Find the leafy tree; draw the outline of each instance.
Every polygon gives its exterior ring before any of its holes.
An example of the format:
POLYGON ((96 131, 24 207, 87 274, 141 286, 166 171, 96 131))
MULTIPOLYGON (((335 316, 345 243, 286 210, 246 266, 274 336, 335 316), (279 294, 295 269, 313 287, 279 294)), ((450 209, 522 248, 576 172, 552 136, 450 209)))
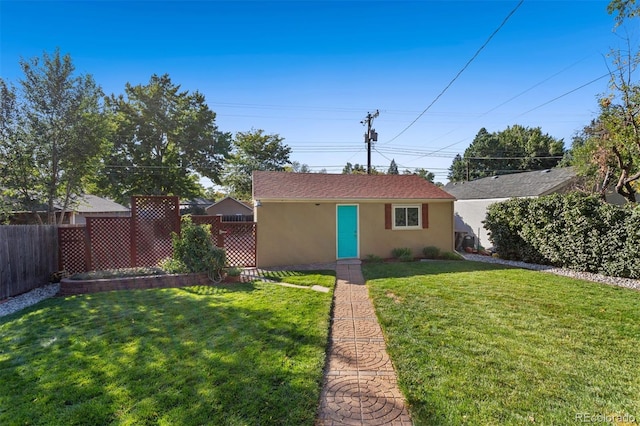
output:
POLYGON ((285 171, 297 173, 310 173, 312 172, 308 165, 297 161, 293 161, 290 166, 285 166, 285 171))
POLYGON ((231 135, 219 131, 215 122, 216 114, 207 107, 204 95, 198 92, 181 91, 180 86, 173 83, 167 74, 161 76, 153 75, 147 85, 136 85, 126 84, 125 95, 112 95, 107 100, 107 105, 112 114, 114 126, 113 150, 106 160, 106 171, 96 183, 101 192, 125 204, 132 195, 178 195, 184 198, 194 198, 203 194, 204 190, 198 179, 203 176, 219 184, 224 161, 229 152, 231 135))
MULTIPOLYGON (((342 174, 367 174, 367 170, 366 166, 358 164, 352 165, 349 161, 345 166, 342 171, 342 174)), ((374 168, 372 168, 372 174, 374 174, 374 168)))
POLYGON ((494 175, 514 172, 546 169, 554 167, 558 164, 564 153, 563 139, 558 140, 547 134, 543 134, 540 127, 528 128, 517 124, 499 132, 489 133, 485 128, 481 128, 471 144, 465 151, 462 157, 457 155, 449 169, 448 179, 452 181, 472 180, 494 175))
POLYGON ((578 188, 584 192, 597 193, 604 199, 606 190, 611 182, 611 168, 608 161, 603 161, 607 156, 603 156, 604 152, 596 147, 598 138, 602 130, 602 123, 597 120, 592 120, 590 124, 586 126, 573 136, 571 149, 566 151, 564 157, 558 165, 564 167, 570 166, 574 167, 578 175, 582 177, 581 182, 578 183, 578 188), (594 155, 598 157, 597 161, 594 157, 594 155))
POLYGON ((204 198, 208 199, 214 202, 218 201, 226 197, 228 195, 227 194, 221 191, 220 188, 212 187, 210 187, 205 189, 204 194, 204 198))
MULTIPOLYGON (((615 190, 629 202, 635 203, 640 181, 640 84, 633 78, 640 61, 640 50, 635 50, 627 37, 627 48, 623 50, 612 50, 610 54, 611 62, 609 93, 599 97, 600 115, 574 139, 571 152, 571 161, 581 175, 591 182, 595 182, 594 189, 603 197, 610 184, 615 185, 615 190)), ((633 1, 617 1, 610 2, 609 12, 618 11, 616 26, 621 24, 625 18, 632 18, 639 15, 640 7, 633 1)))
POLYGON ((28 140, 25 133, 24 110, 20 110, 17 100, 17 92, 14 86, 6 84, 4 80, 0 79, 0 203, 4 218, 8 217, 10 211, 16 208, 31 211, 35 214, 41 203, 35 191, 37 183, 32 151, 36 148, 33 141, 28 140))
POLYGON ((616 27, 622 24, 626 18, 631 18, 640 16, 640 3, 636 3, 636 0, 612 0, 607 7, 608 14, 618 13, 615 17, 616 23, 616 27))
MULTIPOLYGON (((623 71, 612 77, 611 94, 607 97, 600 99, 600 114, 597 120, 583 130, 584 140, 575 140, 572 150, 573 162, 580 174, 599 183, 596 189, 603 197, 605 191, 611 184, 615 184, 616 192, 630 202, 636 202, 637 184, 640 179, 640 85, 627 79, 623 71)), ((635 64, 631 64, 634 69, 637 63, 637 59, 635 64)))
POLYGON ((103 93, 90 75, 74 76, 75 69, 69 55, 61 56, 59 49, 50 55, 45 52, 41 58, 19 61, 25 78, 20 81, 21 89, 20 93, 2 81, 0 89, 2 100, 0 154, 1 185, 5 194, 18 202, 23 207, 33 211, 44 204, 49 224, 56 222, 55 211, 61 205, 60 222, 64 217, 64 213, 85 190, 88 177, 96 174, 107 145, 108 127, 100 101, 103 93))
POLYGON ((413 171, 411 171, 407 169, 404 170, 403 174, 408 175, 408 174, 417 175, 428 181, 432 183, 434 183, 435 175, 434 173, 430 172, 426 169, 422 168, 417 168, 413 171))
POLYGON ((398 167, 394 159, 392 159, 390 165, 388 169, 387 174, 392 175, 398 175, 399 173, 398 167))
POLYGON ((453 160, 452 164, 449 169, 448 179, 452 181, 465 181, 470 180, 468 174, 468 161, 463 159, 463 158, 460 154, 456 154, 453 160))
POLYGON ((224 168, 222 183, 227 189, 230 194, 236 198, 247 200, 251 199, 252 187, 252 171, 284 171, 286 165, 290 163, 289 156, 292 149, 283 143, 284 139, 277 134, 265 134, 263 130, 252 130, 248 132, 237 132, 233 142, 233 150, 224 168))

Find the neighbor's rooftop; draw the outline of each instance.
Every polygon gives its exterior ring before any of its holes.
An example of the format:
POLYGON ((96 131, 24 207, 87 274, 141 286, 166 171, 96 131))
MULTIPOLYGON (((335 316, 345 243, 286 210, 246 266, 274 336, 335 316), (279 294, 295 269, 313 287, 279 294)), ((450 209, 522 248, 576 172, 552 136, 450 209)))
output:
POLYGON ((474 181, 466 182, 449 183, 443 188, 459 200, 478 199, 494 199, 518 197, 530 197, 541 196, 561 191, 571 186, 576 179, 576 171, 570 167, 569 167, 501 175, 483 178, 474 181))

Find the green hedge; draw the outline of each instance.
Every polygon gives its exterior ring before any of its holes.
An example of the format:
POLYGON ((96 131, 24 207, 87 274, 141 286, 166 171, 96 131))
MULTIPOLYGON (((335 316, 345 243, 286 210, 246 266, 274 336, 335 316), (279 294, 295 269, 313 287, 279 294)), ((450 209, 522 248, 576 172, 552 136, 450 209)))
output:
POLYGON ((627 205, 622 207, 603 202, 599 197, 578 193, 562 195, 557 194, 533 199, 513 199, 490 206, 484 223, 497 252, 501 258, 550 265, 620 277, 640 278, 640 207, 627 205))

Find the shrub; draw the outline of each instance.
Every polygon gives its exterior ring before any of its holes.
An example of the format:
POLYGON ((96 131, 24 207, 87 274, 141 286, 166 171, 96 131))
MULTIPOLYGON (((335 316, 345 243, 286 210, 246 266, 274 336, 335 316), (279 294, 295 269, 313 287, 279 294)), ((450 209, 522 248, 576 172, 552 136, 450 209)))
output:
POLYGON ((173 255, 171 259, 164 259, 161 263, 161 267, 169 272, 180 273, 215 272, 219 273, 224 267, 226 263, 226 255, 224 249, 213 246, 211 234, 210 225, 194 225, 189 215, 182 217, 181 228, 181 234, 172 233, 173 255))
POLYGON ((227 268, 226 271, 226 275, 232 277, 236 277, 241 275, 242 271, 241 269, 234 267, 230 268, 227 268))
POLYGON ((401 261, 404 262, 408 262, 413 260, 412 250, 409 248, 404 247, 406 248, 396 248, 392 249, 392 257, 396 258, 401 261))
POLYGON ((638 207, 626 206, 620 207, 603 202, 599 197, 580 193, 562 195, 556 194, 535 199, 514 199, 491 205, 488 210, 485 225, 500 257, 506 259, 521 260, 527 262, 547 264, 583 271, 600 273, 608 275, 635 278, 640 278, 640 267, 637 260, 640 256, 640 211, 638 207))
POLYGON ((428 259, 435 259, 439 257, 440 255, 440 250, 438 247, 432 246, 428 246, 423 248, 423 255, 428 259))

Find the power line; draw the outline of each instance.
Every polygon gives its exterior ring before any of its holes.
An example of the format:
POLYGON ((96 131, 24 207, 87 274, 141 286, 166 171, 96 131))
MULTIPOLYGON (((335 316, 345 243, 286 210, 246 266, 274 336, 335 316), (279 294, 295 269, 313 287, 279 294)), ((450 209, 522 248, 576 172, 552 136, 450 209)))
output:
POLYGON ((572 93, 593 83, 606 77, 610 76, 609 72, 580 86, 565 93, 550 100, 531 109, 517 116, 518 117, 529 113, 544 106, 572 93))
POLYGON ((489 110, 482 114, 479 118, 483 117, 499 108, 512 101, 532 90, 568 70, 586 59, 587 58, 583 58, 557 72, 543 80, 531 86, 525 90, 510 98, 489 110))
POLYGON ((470 65, 491 40, 501 29, 522 4, 525 0, 520 0, 516 6, 506 17, 494 32, 489 37, 485 42, 447 85, 425 109, 407 126, 402 131, 385 143, 389 143, 395 140, 418 121, 439 99, 470 65))

